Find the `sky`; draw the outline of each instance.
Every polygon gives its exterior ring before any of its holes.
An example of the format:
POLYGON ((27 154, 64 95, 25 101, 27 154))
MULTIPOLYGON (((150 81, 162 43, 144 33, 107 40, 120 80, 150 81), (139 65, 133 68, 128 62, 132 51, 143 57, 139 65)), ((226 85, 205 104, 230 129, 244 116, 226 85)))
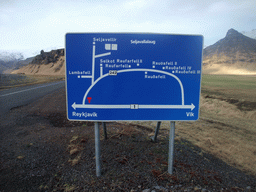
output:
POLYGON ((25 57, 36 56, 41 50, 48 51, 55 49, 65 47, 65 34, 69 32, 80 32, 84 33, 93 32, 138 32, 157 33, 180 34, 198 34, 204 36, 204 47, 211 45, 224 37, 229 29, 232 28, 240 32, 256 29, 256 0, 159 0, 0 0, 0 50, 11 51, 18 51, 23 53, 25 57))

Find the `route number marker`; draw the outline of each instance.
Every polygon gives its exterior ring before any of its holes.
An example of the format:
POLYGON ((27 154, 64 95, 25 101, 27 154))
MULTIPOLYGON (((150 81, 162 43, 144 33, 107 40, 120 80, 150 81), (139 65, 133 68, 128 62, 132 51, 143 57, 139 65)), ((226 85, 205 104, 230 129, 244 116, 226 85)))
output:
POLYGON ((117 74, 117 70, 109 70, 109 75, 116 76, 117 74))

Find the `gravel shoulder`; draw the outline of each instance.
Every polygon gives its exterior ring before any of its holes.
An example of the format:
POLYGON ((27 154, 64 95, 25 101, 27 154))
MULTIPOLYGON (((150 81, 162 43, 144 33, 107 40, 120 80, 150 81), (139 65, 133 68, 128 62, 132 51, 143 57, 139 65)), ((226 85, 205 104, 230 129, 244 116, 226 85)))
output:
POLYGON ((184 139, 175 140, 174 173, 170 176, 167 172, 168 143, 167 132, 162 132, 157 143, 152 143, 149 136, 154 132, 146 126, 116 122, 107 123, 108 140, 104 140, 103 132, 101 129, 101 145, 102 177, 96 178, 95 161, 94 132, 94 124, 90 122, 71 122, 66 119, 66 103, 65 90, 61 89, 38 100, 28 105, 13 109, 4 116, 0 117, 0 191, 119 191, 224 191, 256 191, 256 176, 241 171, 227 164, 184 139))

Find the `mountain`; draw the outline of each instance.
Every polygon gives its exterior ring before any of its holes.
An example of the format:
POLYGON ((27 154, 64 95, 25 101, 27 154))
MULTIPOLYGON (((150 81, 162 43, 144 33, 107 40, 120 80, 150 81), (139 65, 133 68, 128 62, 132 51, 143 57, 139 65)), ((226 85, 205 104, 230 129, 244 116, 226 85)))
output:
MULTIPOLYGON (((246 36, 233 29, 230 29, 224 38, 218 41, 214 44, 205 48, 203 51, 203 73, 214 74, 256 74, 256 40, 246 36)), ((31 62, 27 65, 18 69, 13 71, 12 73, 22 73, 34 75, 65 75, 65 62, 64 49, 57 49, 49 52, 45 52, 42 50, 39 55, 35 56, 31 62)))
POLYGON ((9 73, 11 70, 16 69, 23 66, 28 64, 28 63, 32 61, 31 57, 25 60, 22 54, 23 53, 12 52, 8 52, 4 51, 6 52, 0 52, 0 74, 3 73, 9 73))
POLYGON ((27 65, 23 67, 13 71, 12 74, 16 74, 20 73, 32 75, 65 75, 65 68, 64 63, 65 65, 64 49, 56 49, 58 50, 53 50, 49 52, 45 52, 42 50, 39 55, 35 56, 31 62, 27 65))
POLYGON ((229 29, 224 39, 218 41, 214 44, 205 48, 203 51, 203 73, 213 73, 234 74, 247 74, 256 73, 256 40, 248 37, 244 35, 233 29, 229 29))
POLYGON ((11 52, 4 51, 0 52, 0 60, 1 60, 6 62, 16 60, 22 60, 24 58, 22 54, 23 53, 15 52, 11 52))
POLYGON ((251 38, 256 39, 256 29, 254 29, 250 31, 242 31, 242 34, 246 36, 251 38))

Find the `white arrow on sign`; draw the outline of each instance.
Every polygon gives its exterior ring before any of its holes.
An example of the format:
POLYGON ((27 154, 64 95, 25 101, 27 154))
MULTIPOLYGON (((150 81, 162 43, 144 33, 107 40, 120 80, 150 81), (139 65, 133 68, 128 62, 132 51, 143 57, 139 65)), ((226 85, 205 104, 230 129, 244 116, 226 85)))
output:
POLYGON ((135 104, 127 105, 102 105, 80 104, 76 104, 75 101, 72 105, 72 106, 76 111, 76 108, 89 108, 106 109, 191 109, 191 112, 195 107, 193 103, 191 103, 191 105, 138 105, 136 104, 136 107, 131 107, 135 105, 135 104))

